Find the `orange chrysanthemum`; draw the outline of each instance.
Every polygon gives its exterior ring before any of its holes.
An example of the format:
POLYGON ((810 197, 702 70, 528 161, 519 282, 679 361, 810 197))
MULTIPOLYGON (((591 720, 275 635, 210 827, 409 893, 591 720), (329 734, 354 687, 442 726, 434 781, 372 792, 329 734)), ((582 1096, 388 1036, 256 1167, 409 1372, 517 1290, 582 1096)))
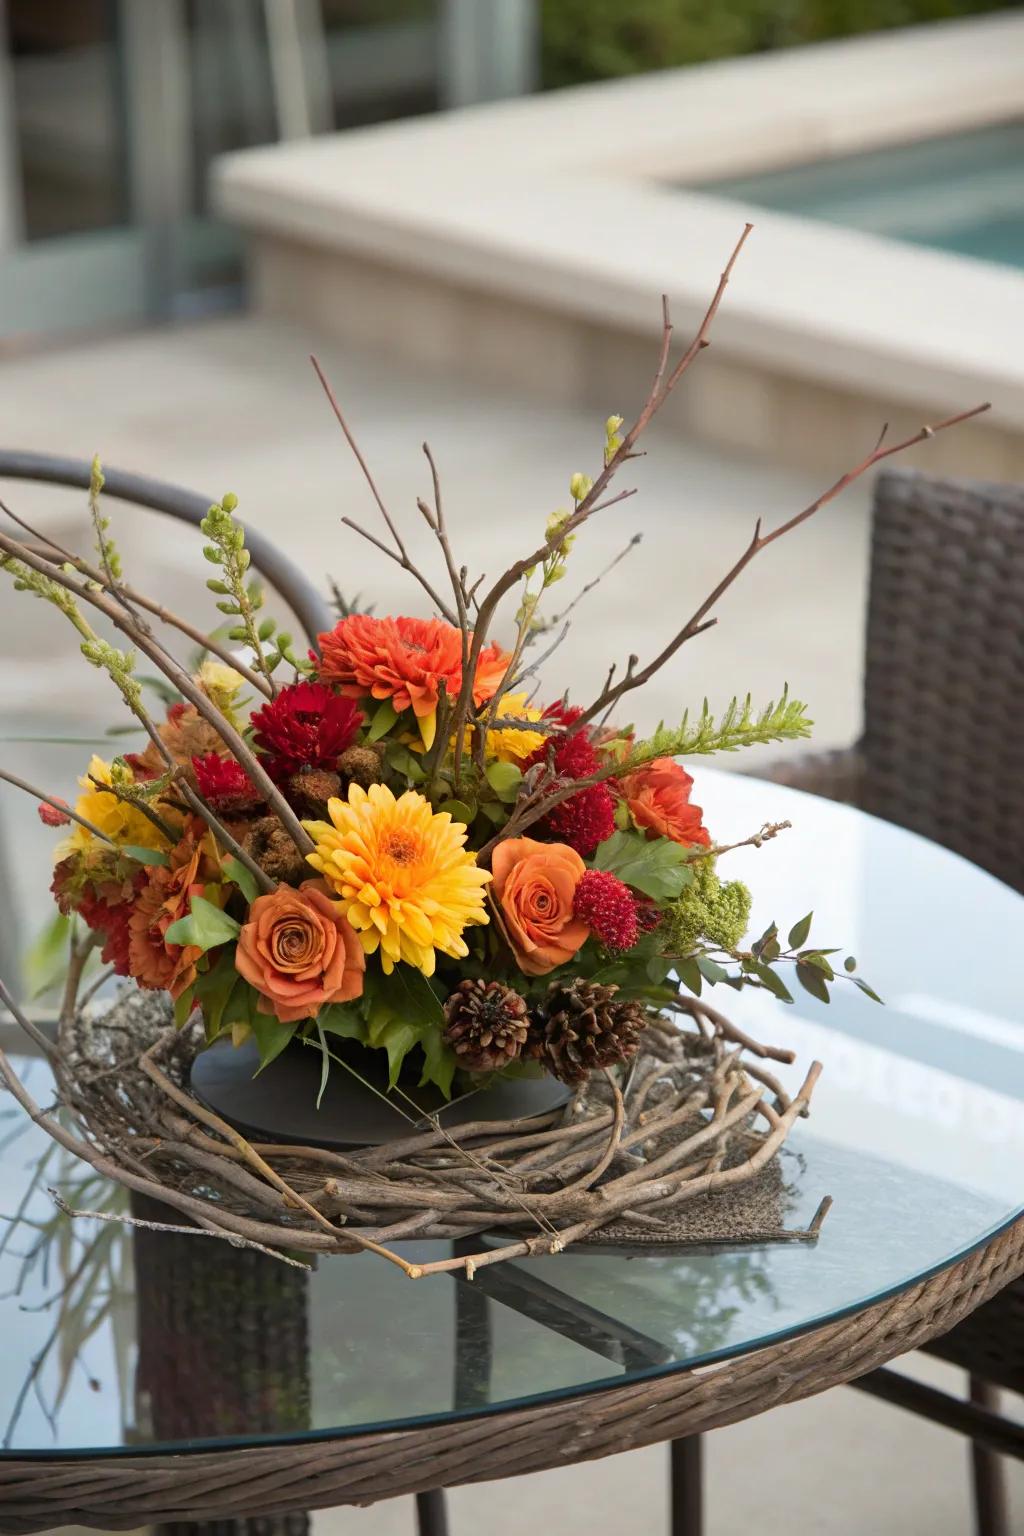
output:
POLYGON ((307 859, 339 896, 342 909, 368 955, 380 951, 383 970, 389 975, 400 960, 431 976, 435 970, 436 950, 457 959, 469 954, 461 933, 466 926, 488 923, 483 892, 492 875, 477 866, 474 853, 464 848, 468 829, 445 812, 436 814, 423 796, 411 790, 396 798, 388 787, 378 783, 365 790, 357 784, 350 785, 347 802, 334 797, 327 803, 331 822, 309 821, 302 823, 317 845, 307 859))
POLYGON ((204 877, 208 877, 217 870, 214 847, 203 823, 193 819, 180 842, 171 852, 169 866, 150 866, 128 922, 128 954, 131 974, 142 988, 168 991, 175 1000, 196 980, 196 963, 201 954, 200 948, 167 943, 164 936, 171 924, 188 913, 192 895, 204 893, 204 877))
MULTIPOLYGON (((432 745, 435 719, 442 683, 450 699, 456 697, 462 687, 462 642, 459 630, 440 620, 403 617, 378 619, 364 613, 344 617, 333 630, 319 635, 319 676, 323 681, 338 684, 349 696, 390 700, 397 711, 413 710, 426 746, 432 745)), ((510 657, 493 643, 482 650, 476 674, 475 700, 478 704, 491 697, 503 679, 510 657)))

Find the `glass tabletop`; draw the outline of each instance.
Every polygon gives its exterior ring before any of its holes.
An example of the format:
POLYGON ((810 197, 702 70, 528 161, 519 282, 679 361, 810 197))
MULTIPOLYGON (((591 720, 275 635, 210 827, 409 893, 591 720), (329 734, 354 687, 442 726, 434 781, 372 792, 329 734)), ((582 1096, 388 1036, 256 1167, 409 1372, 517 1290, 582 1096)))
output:
MULTIPOLYGON (((1024 899, 938 846, 856 812, 758 781, 697 768, 697 797, 719 842, 742 839, 767 819, 789 819, 793 828, 770 845, 729 854, 730 872, 753 883, 757 932, 774 919, 787 926, 813 906, 815 939, 849 948, 888 1006, 880 1009, 851 987, 837 986, 829 1007, 801 994, 790 1008, 763 994, 726 992, 723 1007, 756 1037, 795 1049, 798 1063, 780 1073, 792 1087, 814 1057, 825 1064, 809 1120, 798 1123, 783 1155, 788 1226, 806 1225, 824 1194, 835 1200, 818 1242, 636 1253, 590 1248, 478 1270, 472 1283, 445 1273, 415 1282, 370 1256, 322 1259, 311 1273, 218 1242, 59 1217, 48 1188, 81 1209, 116 1208, 122 1196, 60 1152, 5 1099, 0 1099, 0 1328, 5 1341, 0 1374, 0 1431, 6 1455, 97 1455, 348 1434, 507 1408, 699 1365, 794 1335, 908 1286, 980 1244, 1024 1209, 1024 1005, 1010 964, 1024 924, 1024 899)), ((23 1064, 37 1101, 47 1102, 47 1067, 37 1059, 23 1064)), ((404 1244, 407 1256, 444 1257, 450 1244, 404 1244)))

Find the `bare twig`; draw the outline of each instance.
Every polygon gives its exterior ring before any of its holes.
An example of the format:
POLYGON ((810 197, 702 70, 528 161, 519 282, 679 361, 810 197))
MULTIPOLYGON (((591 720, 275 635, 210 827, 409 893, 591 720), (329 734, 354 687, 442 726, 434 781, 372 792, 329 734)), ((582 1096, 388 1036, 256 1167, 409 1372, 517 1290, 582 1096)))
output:
MULTIPOLYGON (((73 1207, 51 1186, 47 1191, 60 1212, 70 1218, 92 1220, 188 1237, 209 1238, 222 1238, 226 1235, 208 1228, 168 1223, 139 1218, 126 1213, 96 1210, 86 1210, 73 1207)), ((259 1243, 237 1239, 235 1245, 254 1249, 295 1268, 308 1271, 311 1266, 284 1253, 259 1243)), ((231 1236, 227 1236, 225 1240, 232 1242, 231 1236)))
MULTIPOLYGON (((170 653, 160 646, 147 626, 124 609, 105 592, 71 576, 66 571, 54 569, 41 557, 33 554, 8 535, 0 533, 0 549, 64 588, 80 601, 102 613, 141 651, 146 655, 210 724, 279 818, 298 849, 304 854, 312 851, 313 843, 288 803, 239 733, 170 653)), ((140 716, 159 749, 163 748, 148 719, 140 716)))
POLYGON ((952 427, 974 418, 990 409, 990 404, 986 402, 933 425, 925 425, 914 434, 888 447, 883 447, 884 430, 872 452, 840 477, 809 505, 768 533, 762 534, 760 518, 756 522, 749 544, 719 582, 665 647, 644 667, 633 671, 618 683, 603 690, 577 721, 575 728, 580 729, 631 690, 644 686, 682 646, 706 628, 710 611, 756 556, 771 544, 805 522, 849 486, 887 457, 906 450, 952 427))
POLYGON ((115 847, 113 840, 97 826, 61 801, 47 795, 34 786, 5 770, 0 769, 0 779, 25 792, 75 822, 101 841, 115 847))
POLYGON ((701 351, 709 344, 709 332, 739 255, 753 226, 747 223, 722 273, 716 291, 689 347, 666 380, 673 330, 666 298, 662 305, 662 343, 654 377, 641 411, 577 508, 537 550, 515 563, 500 576, 480 602, 462 688, 454 713, 455 758, 453 775, 458 783, 466 727, 473 704, 473 679, 493 618, 502 599, 532 567, 540 564, 559 549, 597 511, 607 509, 634 492, 625 490, 607 500, 601 500, 618 469, 632 456, 635 443, 701 351))
POLYGON ((316 357, 311 355, 311 362, 334 414, 355 457, 395 545, 394 550, 349 518, 343 517, 342 522, 363 537, 414 577, 446 620, 453 625, 459 624, 458 615, 446 604, 426 577, 409 557, 405 544, 376 484, 375 480, 343 414, 328 380, 316 357))
POLYGON ((131 608, 142 608, 168 626, 176 629, 197 645, 220 659, 266 697, 272 696, 265 678, 251 669, 218 641, 161 604, 147 597, 123 582, 113 583, 105 574, 82 557, 66 549, 49 536, 36 529, 0 499, 0 511, 36 541, 43 556, 58 563, 67 563, 112 595, 126 599, 131 608))

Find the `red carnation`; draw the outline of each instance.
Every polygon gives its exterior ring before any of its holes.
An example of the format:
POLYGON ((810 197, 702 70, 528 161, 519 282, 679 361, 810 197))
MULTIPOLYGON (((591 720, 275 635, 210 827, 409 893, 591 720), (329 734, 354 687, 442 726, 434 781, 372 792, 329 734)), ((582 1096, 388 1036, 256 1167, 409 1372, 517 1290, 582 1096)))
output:
POLYGON ((629 888, 613 874, 589 869, 579 881, 574 894, 574 915, 585 923, 607 949, 622 951, 634 947, 638 937, 637 904, 629 888))
MULTIPOLYGON (((539 832, 572 847, 583 857, 587 857, 614 832, 615 799, 606 783, 588 786, 553 808, 539 825, 539 832)), ((555 739, 552 766, 562 780, 585 779, 600 769, 601 761, 586 730, 555 739)), ((534 753, 524 767, 546 761, 549 745, 545 744, 534 753)), ((548 718, 555 715, 569 723, 572 712, 557 707, 547 712, 548 718)))
MULTIPOLYGON (((70 824, 71 818, 62 810, 46 802, 40 802, 37 806, 37 812, 40 820, 48 827, 58 827, 70 824)), ((66 804, 61 800, 59 804, 66 804)))
POLYGON ((199 793, 213 809, 236 814, 254 808, 262 802, 262 797, 235 758, 212 752, 191 759, 199 793))
POLYGON ((256 747, 264 757, 268 773, 276 780, 283 781, 294 773, 307 768, 335 769, 339 757, 352 743, 365 717, 352 700, 335 692, 325 683, 303 681, 283 688, 274 699, 263 706, 251 719, 256 747))

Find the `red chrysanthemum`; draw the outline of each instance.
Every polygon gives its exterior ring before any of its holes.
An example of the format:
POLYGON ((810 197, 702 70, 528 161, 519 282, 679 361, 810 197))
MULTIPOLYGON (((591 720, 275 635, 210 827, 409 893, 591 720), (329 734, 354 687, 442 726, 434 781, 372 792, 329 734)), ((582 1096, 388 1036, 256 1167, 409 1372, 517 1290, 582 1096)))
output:
POLYGON ((305 768, 335 768, 339 757, 353 742, 364 717, 351 699, 335 692, 326 683, 303 681, 283 688, 273 700, 266 704, 251 717, 255 745, 263 757, 266 770, 276 780, 283 780, 305 768))
POLYGON ((130 901, 111 906, 101 901, 91 902, 85 899, 77 908, 87 926, 103 935, 105 940, 100 957, 103 963, 112 966, 117 975, 126 976, 130 975, 130 958, 129 954, 130 936, 129 922, 135 905, 130 901))
POLYGON ((577 884, 574 897, 574 915, 585 923, 607 949, 618 951, 628 950, 636 944, 639 932, 637 903, 629 888, 613 874, 604 871, 588 870, 577 884))
POLYGON ((263 798, 235 758, 214 752, 191 758, 199 792, 213 809, 236 813, 255 808, 263 798))
MULTIPOLYGON (((569 844, 584 858, 591 855, 599 844, 611 836, 615 829, 614 817, 615 801, 608 784, 601 783, 586 787, 553 808, 539 824, 538 834, 569 844)), ((600 767, 600 759, 586 730, 558 739, 554 747, 553 767, 562 780, 586 779, 600 767)), ((548 744, 536 751, 523 767, 547 761, 548 744)))
POLYGON ((56 866, 51 887, 60 909, 66 915, 73 911, 79 915, 90 929, 102 935, 105 941, 100 955, 103 963, 112 966, 118 976, 130 975, 129 950, 129 922, 134 906, 135 896, 145 880, 145 871, 139 871, 133 879, 122 880, 114 878, 96 883, 85 879, 76 890, 75 861, 68 859, 56 866))

